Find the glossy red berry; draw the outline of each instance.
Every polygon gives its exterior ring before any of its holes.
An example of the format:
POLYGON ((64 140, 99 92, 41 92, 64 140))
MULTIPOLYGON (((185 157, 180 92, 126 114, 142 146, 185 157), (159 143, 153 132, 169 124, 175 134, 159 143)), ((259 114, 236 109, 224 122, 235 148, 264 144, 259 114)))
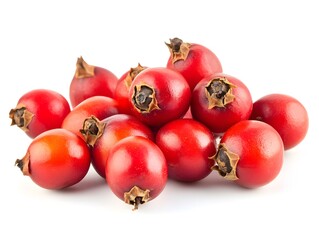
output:
POLYGON ((305 137, 307 133, 309 124, 309 120, 308 116, 307 111, 303 105, 296 99, 290 96, 283 94, 270 94, 265 96, 254 102, 253 106, 253 110, 251 115, 251 119, 262 121, 269 124, 276 129, 282 138, 285 150, 291 149, 300 143, 305 137))
POLYGON ((161 128, 157 133, 156 138, 156 143, 160 148, 164 154, 167 161, 169 177, 179 181, 192 182, 201 180, 210 174, 211 168, 214 164, 214 160, 210 159, 211 156, 215 155, 216 151, 215 141, 213 135, 207 127, 197 121, 190 119, 179 119, 168 123, 161 128))
POLYGON ((62 124, 62 128, 69 130, 81 137, 83 137, 81 133, 80 134, 80 129, 82 129, 84 120, 89 117, 93 115, 100 120, 104 119, 108 117, 119 113, 118 102, 113 99, 108 97, 102 96, 95 96, 87 99, 82 102, 73 109, 65 118, 62 124))
POLYGON ((169 48, 171 54, 169 59, 167 63, 167 67, 179 72, 185 77, 190 87, 192 91, 198 82, 204 78, 213 74, 222 72, 222 67, 220 62, 216 55, 209 49, 199 44, 191 43, 193 44, 183 42, 180 38, 174 38, 170 39, 170 43, 166 44, 169 48))
POLYGON ((259 121, 251 120, 247 120, 237 123, 226 131, 220 141, 217 153, 213 157, 217 164, 214 168, 218 170, 221 175, 227 179, 236 181, 235 183, 248 188, 255 188, 263 186, 269 183, 275 179, 282 168, 283 160, 284 147, 280 136, 274 128, 267 124, 259 121))
POLYGON ((81 56, 77 61, 76 66, 76 71, 72 80, 70 84, 69 93, 71 103, 72 107, 76 106, 84 100, 90 97, 97 96, 104 96, 113 98, 114 92, 118 79, 112 72, 104 68, 99 67, 90 65, 85 62, 81 56))
POLYGON ((164 155, 157 145, 149 139, 139 136, 132 136, 121 140, 111 149, 106 166, 106 179, 110 188, 115 195, 126 203, 134 205, 134 209, 137 209, 138 205, 149 201, 157 197, 165 187, 167 179, 167 165, 164 155))
POLYGON ((151 140, 154 140, 154 134, 148 127, 133 116, 122 114, 118 114, 109 117, 101 121, 99 121, 96 117, 92 116, 86 119, 83 124, 83 128, 80 130, 85 140, 90 147, 91 145, 92 164, 97 173, 102 177, 105 178, 105 168, 109 153, 112 147, 118 142, 122 139, 131 136, 142 136, 151 140))
POLYGON ((205 78, 198 83, 193 92, 191 104, 191 110, 193 118, 203 123, 214 133, 223 133, 231 126, 240 121, 249 119, 253 105, 252 98, 249 90, 243 82, 232 76, 224 74, 215 74, 215 75, 205 78))
POLYGON ((12 120, 11 125, 16 125, 24 131, 29 137, 34 138, 43 132, 56 128, 60 128, 65 117, 69 114, 70 110, 69 104, 65 98, 60 94, 54 91, 45 89, 37 89, 28 92, 23 95, 18 101, 16 108, 10 110, 9 116, 12 120))
POLYGON ((47 189, 60 189, 69 187, 81 181, 88 172, 90 164, 90 154, 89 149, 85 142, 81 138, 69 131, 64 129, 54 129, 45 132, 36 137, 29 146, 26 155, 20 160, 16 160, 16 165, 22 170, 23 174, 29 176, 38 185, 47 189))
POLYGON ((182 75, 170 69, 157 67, 159 68, 148 68, 137 75, 130 88, 129 95, 130 97, 131 95, 132 113, 134 115, 143 122, 153 127, 159 127, 172 120, 182 117, 188 111, 191 95, 191 91, 186 81, 182 75))

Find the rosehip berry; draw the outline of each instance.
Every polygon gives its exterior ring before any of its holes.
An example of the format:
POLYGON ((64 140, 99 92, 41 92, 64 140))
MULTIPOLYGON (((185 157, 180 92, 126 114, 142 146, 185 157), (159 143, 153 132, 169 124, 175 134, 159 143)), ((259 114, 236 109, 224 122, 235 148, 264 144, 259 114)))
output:
POLYGON ((102 177, 105 178, 105 167, 108 157, 110 151, 113 146, 122 139, 131 136, 141 136, 154 140, 153 132, 144 124, 137 119, 133 116, 122 114, 116 114, 118 115, 111 116, 101 121, 99 121, 96 117, 92 116, 86 119, 83 124, 83 127, 80 131, 88 145, 92 147, 91 149, 92 159, 92 164, 97 173, 102 177))
POLYGON ((94 96, 86 99, 74 108, 65 118, 62 124, 62 128, 69 130, 83 138, 82 134, 80 133, 80 129, 82 129, 84 120, 92 115, 101 120, 108 117, 119 113, 118 103, 113 99, 108 97, 102 96, 94 96))
POLYGON ((215 75, 205 78, 198 83, 193 92, 191 104, 191 110, 193 118, 203 123, 214 133, 223 133, 231 126, 240 121, 249 119, 252 109, 253 104, 250 92, 244 83, 238 79, 232 76, 224 74, 215 74, 215 75))
POLYGON ((220 62, 216 55, 209 49, 199 44, 191 43, 193 44, 183 42, 180 38, 174 38, 170 39, 170 43, 166 44, 169 48, 171 54, 169 59, 167 63, 167 67, 176 71, 182 74, 185 78, 189 85, 191 90, 193 90, 198 82, 204 78, 213 74, 222 72, 222 67, 220 62))
POLYGON ((217 169, 222 176, 229 180, 233 180, 240 185, 249 188, 255 188, 263 186, 274 180, 280 172, 283 162, 284 147, 280 136, 274 128, 267 124, 259 121, 251 120, 245 120, 234 125, 226 131, 220 141, 217 153, 213 157, 213 158, 217 164, 213 169, 217 169))
POLYGON ((158 130, 156 137, 156 143, 160 148, 164 154, 168 165, 168 173, 170 178, 181 181, 190 182, 198 181, 204 178, 210 174, 211 168, 214 164, 214 160, 208 158, 216 153, 215 141, 213 135, 207 127, 197 121, 190 119, 179 119, 168 123, 158 130))
POLYGON ((35 138, 29 146, 26 154, 23 158, 16 161, 16 165, 22 170, 23 174, 29 176, 38 185, 47 189, 60 189, 69 187, 81 181, 88 172, 90 164, 90 154, 89 149, 85 142, 79 137, 70 131, 63 129, 52 129, 41 134, 35 138))
POLYGON ((143 122, 153 127, 159 127, 172 120, 182 117, 188 111, 191 95, 191 91, 186 81, 182 75, 177 72, 166 68, 148 68, 137 75, 130 88, 129 95, 130 97, 131 95, 132 113, 134 115, 143 122))
POLYGON ((60 94, 54 91, 45 89, 38 89, 27 92, 19 99, 16 108, 10 110, 9 116, 12 120, 11 125, 16 125, 24 131, 29 137, 34 138, 43 132, 56 128, 60 128, 64 119, 70 111, 70 106, 66 99, 60 94))
POLYGON ((145 203, 157 197, 165 187, 167 179, 167 166, 165 158, 162 152, 156 144, 149 139, 139 136, 132 136, 120 140, 110 151, 105 171, 107 183, 114 194, 126 203, 134 205, 134 210, 137 209, 139 204, 145 203))
POLYGON ((104 96, 113 98, 114 92, 118 79, 112 72, 104 68, 99 67, 90 65, 85 62, 81 56, 77 61, 76 66, 76 71, 70 85, 69 91, 70 99, 72 107, 76 106, 84 100, 90 97, 97 96, 104 96))
POLYGON ((251 119, 259 120, 265 122, 269 124, 276 129, 282 138, 285 150, 291 149, 300 143, 305 137, 307 133, 309 124, 309 120, 307 112, 304 106, 296 99, 290 96, 282 94, 271 94, 263 97, 256 101, 253 105, 253 110, 251 115, 251 119))

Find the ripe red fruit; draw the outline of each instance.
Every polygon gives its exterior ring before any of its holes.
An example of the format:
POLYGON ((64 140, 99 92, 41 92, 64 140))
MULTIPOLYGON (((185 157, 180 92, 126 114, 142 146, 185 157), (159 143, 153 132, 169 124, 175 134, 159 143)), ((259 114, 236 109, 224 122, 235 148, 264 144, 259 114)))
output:
POLYGON ((150 126, 158 127, 172 120, 182 117, 186 112, 188 110, 191 96, 191 91, 186 81, 182 75, 170 69, 157 67, 159 68, 149 68, 143 71, 139 74, 136 77, 130 88, 129 96, 131 96, 132 114, 142 121, 150 126))
POLYGON ((210 174, 211 168, 214 164, 214 160, 210 159, 211 156, 215 155, 216 151, 215 141, 213 135, 207 127, 197 121, 190 119, 179 119, 168 123, 159 130, 156 136, 156 143, 160 148, 164 154, 168 165, 168 173, 170 178, 181 181, 190 182, 198 181, 204 178, 210 174))
POLYGON ((70 111, 70 106, 66 99, 60 94, 54 91, 45 89, 37 89, 28 92, 23 95, 18 101, 16 108, 10 110, 9 116, 12 120, 11 125, 16 125, 24 131, 29 137, 34 138, 43 132, 52 129, 61 127, 62 122, 66 116, 70 111))
POLYGON ((72 107, 76 106, 84 100, 90 97, 95 96, 105 96, 113 98, 114 91, 117 83, 118 79, 112 72, 104 68, 99 67, 90 65, 85 62, 81 56, 77 61, 76 66, 76 71, 74 76, 71 82, 69 90, 70 99, 72 107))
POLYGON ((137 209, 139 204, 142 204, 156 198, 162 191, 166 185, 167 177, 167 166, 165 158, 162 152, 155 143, 148 139, 140 136, 132 136, 121 140, 111 149, 105 171, 106 171, 106 180, 110 188, 115 195, 126 203, 134 205, 134 209, 137 209))
POLYGON ((215 133, 223 133, 231 126, 240 121, 249 119, 252 109, 253 104, 251 95, 248 89, 244 83, 238 79, 232 76, 224 74, 215 74, 215 75, 205 78, 198 83, 193 92, 191 104, 191 110, 193 118, 205 124, 209 129, 215 133))
POLYGON ((69 130, 81 137, 83 137, 81 133, 80 134, 80 129, 82 129, 84 120, 92 115, 96 117, 101 120, 108 117, 119 113, 118 104, 114 99, 108 97, 102 96, 95 96, 87 99, 82 102, 73 109, 65 118, 62 124, 62 128, 69 130))
POLYGON ((105 178, 105 167, 108 157, 111 148, 118 142, 122 139, 131 136, 142 136, 154 141, 154 136, 152 131, 145 125, 133 116, 122 114, 116 114, 118 115, 111 116, 101 121, 99 121, 96 117, 92 116, 86 119, 83 124, 83 128, 80 130, 84 138, 88 145, 92 147, 91 151, 92 159, 92 164, 97 173, 102 177, 105 178))
POLYGON ((285 150, 291 149, 300 143, 305 137, 308 131, 309 121, 307 112, 304 106, 296 99, 290 96, 282 94, 270 94, 263 97, 256 101, 253 105, 253 110, 251 115, 251 119, 259 120, 269 124, 276 129, 282 138, 285 150))
POLYGON ((216 55, 209 49, 199 44, 191 43, 193 44, 186 43, 178 38, 174 38, 170 39, 170 43, 166 44, 169 48, 171 54, 169 59, 167 63, 167 67, 174 70, 180 72, 184 76, 190 87, 192 91, 198 82, 202 79, 213 74, 223 72, 222 67, 220 62, 216 55))
POLYGON ((146 67, 144 67, 139 64, 138 63, 138 67, 132 68, 122 76, 119 80, 115 89, 114 95, 114 99, 118 102, 120 112, 126 114, 130 114, 132 110, 131 111, 132 106, 131 102, 131 98, 129 95, 129 89, 136 76, 142 71, 146 69, 146 67))
POLYGON ((248 188, 256 188, 267 184, 276 178, 280 171, 283 163, 283 156, 284 150, 282 141, 280 136, 274 128, 267 124, 259 121, 251 120, 246 120, 238 123, 233 126, 226 131, 220 141, 217 153, 213 157, 217 164, 214 168, 218 170, 221 175, 227 179, 236 181, 235 183, 248 188))
POLYGON ((20 160, 16 160, 16 165, 22 170, 23 174, 29 176, 38 185, 47 189, 60 189, 69 187, 81 181, 88 172, 90 164, 90 155, 88 147, 82 139, 68 130, 62 129, 54 129, 45 132, 36 137, 29 146, 26 155, 20 160))

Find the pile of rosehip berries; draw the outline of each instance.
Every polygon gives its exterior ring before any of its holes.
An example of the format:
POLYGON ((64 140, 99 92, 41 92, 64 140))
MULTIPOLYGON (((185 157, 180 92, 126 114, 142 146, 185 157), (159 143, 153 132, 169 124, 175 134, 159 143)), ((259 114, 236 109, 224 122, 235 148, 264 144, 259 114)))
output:
POLYGON ((16 125, 33 139, 24 157, 15 161, 16 165, 39 186, 48 189, 60 189, 69 187, 81 181, 86 175, 91 165, 101 177, 105 178, 107 183, 116 196, 137 209, 139 205, 156 198, 163 191, 168 178, 178 181, 191 182, 202 180, 213 171, 226 179, 247 188, 260 187, 272 181, 280 172, 283 162, 283 152, 294 147, 305 138, 308 128, 308 114, 303 105, 293 97, 282 94, 273 94, 267 95, 254 102, 248 89, 244 83, 233 76, 223 73, 220 61, 211 50, 199 44, 185 42, 175 37, 167 44, 170 54, 166 67, 145 67, 139 64, 136 68, 131 68, 119 79, 109 70, 87 64, 82 57, 77 60, 75 74, 69 89, 70 104, 61 94, 50 90, 42 89, 33 90, 23 95, 19 100, 16 107, 10 111, 9 115, 12 120, 12 125, 16 125))

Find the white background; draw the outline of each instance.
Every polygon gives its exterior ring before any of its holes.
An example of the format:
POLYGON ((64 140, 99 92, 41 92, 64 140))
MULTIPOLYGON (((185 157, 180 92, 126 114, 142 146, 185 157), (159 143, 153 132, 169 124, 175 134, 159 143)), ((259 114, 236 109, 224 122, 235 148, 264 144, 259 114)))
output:
POLYGON ((0 239, 76 239, 80 237, 92 239, 128 238, 159 239, 173 237, 177 239, 209 238, 214 239, 290 239, 318 239, 317 220, 319 212, 318 183, 318 96, 317 92, 319 53, 319 10, 316 1, 169 1, 13 1, 0 1, 0 77, 1 81, 0 108, 1 151, 0 164, 0 188, 1 192, 0 217, 0 239), (125 204, 112 194, 106 183, 91 169, 86 178, 74 187, 61 191, 51 191, 40 188, 14 166, 15 159, 23 157, 31 140, 18 128, 10 127, 9 110, 14 107, 22 94, 36 88, 46 88, 61 92, 67 99, 69 84, 74 74, 76 58, 82 55, 88 63, 109 69, 119 77, 131 67, 135 67, 138 62, 148 67, 165 66, 169 53, 164 43, 175 36, 189 42, 199 43, 211 49, 219 57, 225 72, 242 80, 250 89, 254 100, 270 93, 283 93, 293 96, 303 103, 309 112, 310 126, 307 137, 301 144, 285 153, 285 161, 280 175, 267 186, 253 190, 244 189, 221 179, 214 173, 204 180, 194 184, 185 184, 169 181, 165 189, 158 198, 140 207, 138 211, 131 211, 131 206, 125 204))

